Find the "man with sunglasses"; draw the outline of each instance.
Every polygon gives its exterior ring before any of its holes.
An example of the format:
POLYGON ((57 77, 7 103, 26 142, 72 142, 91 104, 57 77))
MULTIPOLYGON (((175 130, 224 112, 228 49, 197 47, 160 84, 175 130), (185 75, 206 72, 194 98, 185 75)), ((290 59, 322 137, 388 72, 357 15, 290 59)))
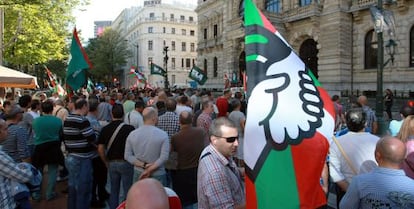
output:
POLYGON ((238 131, 236 126, 227 118, 222 117, 213 121, 210 127, 210 143, 203 151, 200 156, 199 163, 197 181, 198 207, 200 209, 207 209, 212 208, 216 209, 227 208, 234 208, 236 209, 245 208, 245 195, 241 172, 238 169, 232 157, 237 151, 238 143, 238 131))

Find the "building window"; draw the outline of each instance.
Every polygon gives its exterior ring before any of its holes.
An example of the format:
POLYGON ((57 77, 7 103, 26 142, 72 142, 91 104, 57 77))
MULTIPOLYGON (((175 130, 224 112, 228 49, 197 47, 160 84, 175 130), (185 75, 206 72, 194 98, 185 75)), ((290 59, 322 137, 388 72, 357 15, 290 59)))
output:
POLYGON ((149 14, 150 20, 154 20, 155 18, 155 14, 153 13, 151 13, 149 14))
POLYGON ((148 42, 148 50, 151 51, 153 50, 153 41, 151 40, 149 41, 148 42))
POLYGON ((376 35, 374 31, 375 30, 372 30, 368 32, 365 37, 365 59, 364 64, 365 69, 369 69, 376 68, 377 66, 377 51, 378 47, 377 42, 376 35))
POLYGON ((182 58, 182 63, 181 67, 184 68, 184 58, 182 58))
POLYGON ((299 0, 299 6, 303 6, 310 5, 312 2, 312 0, 299 0))
POLYGON ((218 33, 218 26, 216 23, 214 26, 214 38, 216 38, 218 33))
POLYGON ((171 44, 171 50, 174 51, 175 51, 176 45, 175 46, 175 41, 172 41, 171 44))
POLYGON ((185 16, 183 15, 180 16, 180 21, 183 22, 185 21, 185 16))
POLYGON ((172 69, 175 69, 176 65, 175 67, 176 63, 176 59, 175 58, 171 58, 171 63, 172 69))
POLYGON ((192 16, 189 16, 189 22, 193 22, 194 20, 192 16))
POLYGON ((170 14, 170 21, 174 21, 174 14, 170 14))
POLYGON ((172 28, 171 31, 172 34, 175 34, 175 28, 172 28))
POLYGON ((204 37, 203 35, 205 41, 207 38, 207 28, 204 28, 204 37))
POLYGON ((190 30, 190 36, 194 36, 195 35, 195 31, 194 30, 190 30))
POLYGON ((204 70, 204 72, 207 76, 207 66, 208 68, 207 63, 207 59, 204 59, 204 65, 203 63, 204 70))
POLYGON ((195 45, 196 44, 192 43, 190 45, 190 51, 193 52, 195 51, 195 45))
POLYGON ((186 42, 182 42, 182 51, 186 51, 186 42))
POLYGON ((413 67, 414 67, 414 26, 413 26, 410 31, 410 65, 408 66, 413 67))
POLYGON ((148 57, 148 66, 150 66, 153 62, 153 58, 152 57, 148 57))
POLYGON ((217 77, 218 75, 218 61, 217 57, 214 57, 213 68, 213 77, 217 77))
POLYGON ((271 12, 278 13, 280 12, 280 0, 266 0, 265 6, 266 10, 271 12))
POLYGON ((186 60, 186 67, 189 68, 191 67, 191 60, 192 59, 188 58, 186 60))
POLYGON ((166 29, 167 28, 163 27, 163 33, 166 33, 166 29))
POLYGON ((166 42, 167 41, 163 40, 163 46, 166 46, 166 42))
POLYGON ((148 33, 153 33, 153 27, 148 27, 148 33))
POLYGON ((195 59, 192 59, 192 66, 196 65, 195 64, 195 59))
POLYGON ((186 30, 184 29, 182 29, 182 35, 186 35, 186 30))

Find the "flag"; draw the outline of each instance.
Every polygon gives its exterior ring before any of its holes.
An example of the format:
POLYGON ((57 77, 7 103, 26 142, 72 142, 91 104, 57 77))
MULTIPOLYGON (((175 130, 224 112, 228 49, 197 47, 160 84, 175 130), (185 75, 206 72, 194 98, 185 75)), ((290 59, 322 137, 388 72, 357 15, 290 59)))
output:
POLYGON ((66 92, 59 82, 57 82, 57 80, 53 74, 51 72, 45 65, 44 67, 47 73, 48 77, 50 81, 51 87, 52 85, 53 92, 57 92, 59 96, 65 96, 66 94, 66 92))
POLYGON ((189 77, 190 78, 195 81, 200 85, 204 85, 204 84, 206 81, 208 79, 206 74, 201 69, 194 65, 192 69, 190 70, 189 77))
POLYGON ((71 59, 70 59, 67 71, 66 80, 67 84, 70 86, 73 91, 75 91, 82 87, 87 81, 86 70, 92 68, 92 65, 86 53, 79 40, 76 28, 75 28, 73 32, 73 35, 70 50, 71 59))
POLYGON ((166 76, 166 71, 164 69, 157 65, 153 63, 151 63, 151 74, 156 74, 160 75, 164 77, 166 76))
POLYGON ((139 81, 137 82, 141 82, 145 84, 147 80, 145 76, 142 72, 142 70, 138 69, 137 68, 137 67, 133 65, 130 70, 129 76, 132 78, 135 78, 139 81))
POLYGON ((281 35, 250 0, 245 0, 245 38, 247 73, 247 90, 248 102, 244 141, 244 153, 246 168, 246 208, 255 209, 281 208, 285 209, 316 208, 326 204, 326 197, 320 185, 320 177, 325 164, 329 145, 328 139, 333 135, 334 125, 334 108, 329 96, 311 72, 304 64, 281 35))

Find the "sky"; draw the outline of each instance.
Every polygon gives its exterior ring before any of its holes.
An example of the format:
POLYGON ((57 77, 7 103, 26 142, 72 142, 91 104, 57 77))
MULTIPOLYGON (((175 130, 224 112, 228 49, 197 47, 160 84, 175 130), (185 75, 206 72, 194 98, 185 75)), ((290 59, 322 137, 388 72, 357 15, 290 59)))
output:
MULTIPOLYGON (((89 5, 79 8, 74 9, 73 14, 76 19, 76 26, 77 30, 82 30, 80 39, 87 40, 94 37, 94 21, 101 21, 108 20, 113 21, 121 13, 123 9, 132 7, 133 6, 142 6, 144 1, 145 0, 91 0, 89 5)), ((162 0, 162 3, 167 3, 171 4, 175 2, 180 2, 180 3, 196 5, 198 0, 162 0)))

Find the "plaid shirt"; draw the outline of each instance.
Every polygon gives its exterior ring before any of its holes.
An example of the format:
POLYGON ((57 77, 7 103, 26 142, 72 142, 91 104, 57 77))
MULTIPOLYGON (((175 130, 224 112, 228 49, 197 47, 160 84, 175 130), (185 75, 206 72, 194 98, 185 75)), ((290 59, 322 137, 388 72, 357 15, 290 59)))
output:
POLYGON ((197 121, 197 127, 200 127, 204 129, 207 134, 208 136, 209 134, 209 129, 212 122, 212 119, 210 115, 206 113, 203 112, 198 116, 197 121))
POLYGON ((5 209, 13 209, 17 206, 11 193, 11 187, 10 183, 11 179, 20 182, 28 182, 32 177, 32 173, 30 170, 20 169, 13 159, 8 155, 4 152, 0 150, 0 208, 5 209))
POLYGON ((167 132, 169 139, 180 130, 179 117, 175 112, 173 112, 167 111, 166 113, 158 117, 158 122, 157 127, 167 132))
POLYGON ((225 158, 222 154, 220 154, 211 144, 202 151, 199 163, 197 181, 198 207, 200 209, 207 209, 211 208, 218 209, 224 209, 233 208, 237 205, 245 204, 245 198, 244 187, 242 183, 241 173, 237 168, 233 160, 225 158))

